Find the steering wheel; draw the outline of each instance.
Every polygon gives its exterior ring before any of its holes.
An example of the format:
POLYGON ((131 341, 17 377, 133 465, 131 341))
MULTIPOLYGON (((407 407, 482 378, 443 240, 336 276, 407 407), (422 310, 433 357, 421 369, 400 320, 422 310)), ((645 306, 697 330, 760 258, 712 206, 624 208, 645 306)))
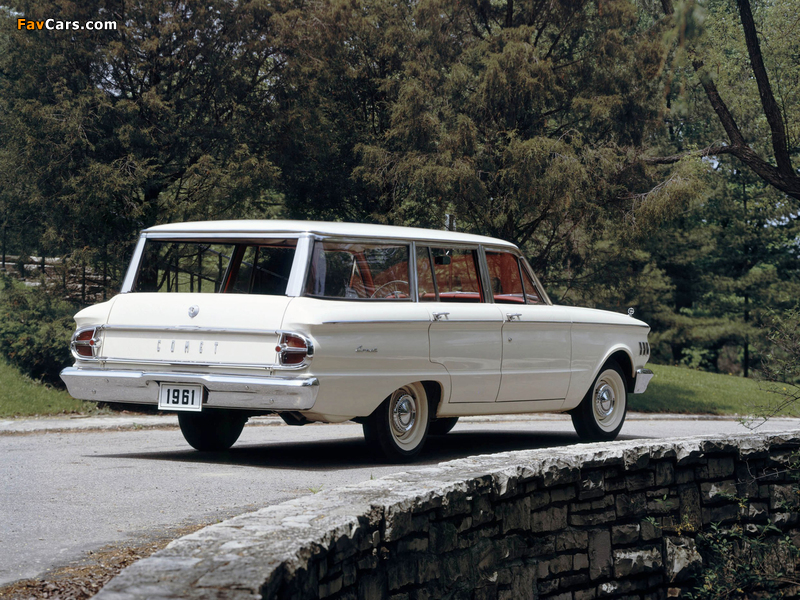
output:
POLYGON ((370 298, 376 298, 384 288, 390 288, 387 295, 381 296, 384 298, 401 298, 409 296, 409 285, 407 281, 401 280, 393 280, 379 286, 371 295, 370 298), (404 286, 404 289, 403 289, 399 286, 404 286))

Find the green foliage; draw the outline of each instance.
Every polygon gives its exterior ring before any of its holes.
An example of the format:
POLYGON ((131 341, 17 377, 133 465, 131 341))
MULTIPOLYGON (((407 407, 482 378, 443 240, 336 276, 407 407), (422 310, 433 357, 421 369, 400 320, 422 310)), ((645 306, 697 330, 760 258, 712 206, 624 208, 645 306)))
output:
POLYGON ((47 385, 32 380, 28 377, 21 374, 17 368, 0 361, 0 388, 2 392, 0 396, 0 418, 6 418, 66 414, 81 414, 98 412, 97 404, 74 399, 65 391, 57 390, 47 385))
POLYGON ((770 344, 769 353, 764 356, 761 371, 766 382, 765 387, 771 394, 756 405, 753 416, 747 423, 750 427, 757 427, 773 416, 790 413, 800 413, 800 304, 783 313, 773 312, 768 315, 767 337, 770 344))
MULTIPOLYGON (((713 523, 703 528, 696 537, 697 547, 703 558, 703 570, 700 574, 693 589, 685 596, 691 600, 744 599, 754 598, 775 599, 796 596, 800 580, 800 548, 791 535, 772 522, 761 524, 747 522, 743 517, 751 513, 752 508, 747 498, 733 496, 726 499, 737 504, 739 511, 736 523, 728 526, 713 523)), ((789 458, 785 473, 787 481, 784 485, 776 485, 772 501, 776 503, 776 508, 788 515, 796 514, 800 505, 800 454, 794 453, 789 458)))
POLYGON ((800 550, 794 544, 791 538, 774 525, 752 526, 752 532, 737 524, 729 529, 712 523, 708 528, 697 536, 698 549, 706 561, 698 585, 686 597, 692 600, 748 599, 756 597, 766 599, 785 598, 787 587, 800 585, 795 565, 800 557, 800 550))
POLYGON ((73 315, 75 307, 62 301, 53 300, 43 289, 23 287, 4 276, 2 282, 3 287, 0 301, 0 352, 7 362, 29 377, 59 387, 64 387, 59 376, 60 370, 72 363, 69 345, 74 326, 73 315))
POLYGON ((800 221, 793 215, 786 216, 787 199, 749 173, 733 169, 727 159, 714 165, 708 164, 704 175, 705 193, 691 209, 667 221, 639 241, 637 250, 626 255, 627 264, 609 261, 608 266, 616 271, 620 289, 612 288, 608 304, 615 297, 624 299, 638 310, 653 329, 650 340, 655 361, 748 376, 771 347, 764 327, 769 310, 787 308, 800 294, 800 264, 796 240, 800 234, 800 221), (626 267, 638 275, 634 278, 622 269, 626 267))
POLYGON ((0 194, 0 203, 6 204, 6 224, 19 234, 11 240, 17 251, 62 256, 79 252, 81 262, 111 264, 119 273, 124 267, 126 251, 137 230, 157 222, 249 214, 254 208, 266 212, 274 197, 266 193, 277 172, 265 154, 272 77, 279 68, 278 48, 260 32, 268 26, 271 10, 261 3, 231 3, 212 0, 201 5, 176 5, 168 9, 162 2, 112 3, 52 3, 35 0, 12 3, 13 10, 29 19, 57 18, 84 22, 101 14, 118 22, 116 31, 43 32, 16 31, 14 13, 4 10, 1 17, 9 38, 0 59, 0 170, 13 184, 0 194))

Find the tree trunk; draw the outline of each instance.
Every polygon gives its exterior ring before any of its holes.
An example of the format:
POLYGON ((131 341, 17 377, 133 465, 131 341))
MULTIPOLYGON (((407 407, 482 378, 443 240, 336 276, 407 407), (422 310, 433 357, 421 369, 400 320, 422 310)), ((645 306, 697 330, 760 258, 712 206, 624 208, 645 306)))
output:
POLYGON ((797 177, 791 165, 784 122, 779 108, 775 100, 764 63, 749 0, 737 0, 752 70, 758 86, 762 107, 771 131, 773 150, 778 170, 784 176, 797 177))
MULTIPOLYGON (((742 25, 753 75, 758 87, 763 111, 770 128, 773 152, 776 166, 760 157, 745 140, 736 122, 719 93, 713 80, 705 69, 702 59, 695 60, 693 64, 708 99, 729 138, 729 145, 721 145, 711 146, 699 152, 700 156, 710 156, 725 153, 734 155, 765 182, 793 198, 800 200, 800 177, 791 162, 783 116, 775 99, 764 63, 756 28, 749 0, 737 0, 742 25)), ((643 159, 647 164, 671 164, 681 159, 685 154, 666 157, 656 157, 643 159)), ((662 0, 662 7, 666 16, 673 13, 672 0, 662 0)))

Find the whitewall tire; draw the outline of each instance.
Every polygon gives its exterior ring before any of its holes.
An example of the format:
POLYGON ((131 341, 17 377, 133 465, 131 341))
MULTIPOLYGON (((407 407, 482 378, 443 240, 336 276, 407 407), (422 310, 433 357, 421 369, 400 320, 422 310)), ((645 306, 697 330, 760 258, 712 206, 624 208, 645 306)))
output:
POLYGON ((363 423, 364 436, 368 444, 388 461, 398 463, 408 461, 421 452, 427 438, 430 421, 430 411, 426 392, 421 383, 414 383, 399 388, 383 401, 379 407, 363 423))
POLYGON ((610 441, 615 439, 623 426, 627 410, 627 388, 625 376, 616 361, 610 360, 601 369, 597 377, 579 406, 571 412, 573 424, 580 438, 587 441, 610 441))

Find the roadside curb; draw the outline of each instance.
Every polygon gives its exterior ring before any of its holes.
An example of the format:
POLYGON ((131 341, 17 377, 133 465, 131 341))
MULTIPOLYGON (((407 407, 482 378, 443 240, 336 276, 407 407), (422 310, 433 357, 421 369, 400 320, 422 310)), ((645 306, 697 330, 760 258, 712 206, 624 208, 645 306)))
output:
MULTIPOLYGON (((144 415, 128 415, 71 416, 37 417, 0 420, 0 435, 9 435, 82 431, 137 430, 142 429, 170 429, 179 427, 176 414, 144 415)), ((541 414, 497 415, 462 417, 460 422, 469 423, 526 422, 559 421, 570 420, 570 416, 566 414, 550 413, 541 414)), ((647 413, 629 412, 626 419, 632 421, 649 420, 736 421, 742 417, 736 415, 694 415, 663 413, 647 413)), ((282 419, 275 414, 250 418, 247 426, 274 426, 283 424, 282 419)), ((773 418, 772 421, 781 421, 781 418, 773 418)))

